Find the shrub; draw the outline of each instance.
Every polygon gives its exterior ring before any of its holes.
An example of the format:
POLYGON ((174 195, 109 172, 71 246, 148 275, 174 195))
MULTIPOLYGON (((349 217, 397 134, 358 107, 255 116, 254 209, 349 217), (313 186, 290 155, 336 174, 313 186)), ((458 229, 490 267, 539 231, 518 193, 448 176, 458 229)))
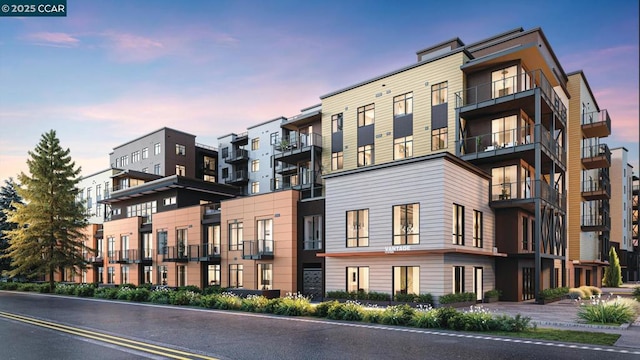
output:
POLYGON ((148 302, 151 294, 151 291, 145 287, 139 287, 133 291, 129 300, 137 302, 148 302))
POLYGON ((75 288, 75 295, 81 297, 93 297, 96 289, 94 285, 88 284, 81 284, 75 288))
POLYGON ((122 286, 117 288, 117 292, 116 297, 119 300, 131 300, 135 291, 135 289, 126 286, 122 286))
POLYGON ((242 302, 240 298, 236 295, 228 292, 225 292, 219 295, 214 295, 216 300, 215 305, 214 303, 214 308, 225 310, 238 310, 242 307, 242 302))
POLYGON ((267 312, 269 301, 266 297, 257 295, 249 295, 242 300, 241 310, 250 312, 261 313, 267 312))
POLYGON ((638 316, 638 303, 634 300, 617 297, 617 298, 607 300, 598 298, 590 301, 582 303, 578 310, 578 317, 590 323, 597 323, 608 324, 606 323, 620 324, 632 322, 638 316))
POLYGON ((450 307, 443 307, 435 309, 438 320, 439 323, 442 328, 448 328, 450 319, 459 313, 459 311, 454 308, 450 307))
POLYGON ((588 286, 581 286, 579 289, 583 292, 584 296, 583 295, 583 299, 590 299, 593 295, 593 294, 591 290, 588 286))
POLYGON ((153 303, 160 304, 168 304, 172 290, 169 289, 165 287, 156 287, 150 294, 148 298, 148 301, 153 303))
POLYGON ((131 289, 135 289, 138 287, 134 284, 130 283, 126 283, 124 284, 119 285, 116 287, 121 288, 126 288, 124 287, 131 289))
POLYGON ((200 294, 189 290, 180 290, 174 291, 169 293, 169 303, 173 305, 199 305, 201 296, 200 294))
POLYGON ((603 286, 610 287, 618 287, 622 285, 622 281, 621 268, 618 256, 616 251, 614 247, 611 247, 609 253, 609 266, 605 268, 603 280, 603 286))
POLYGON ((295 316, 310 315, 313 311, 309 298, 304 296, 300 293, 289 293, 283 298, 279 298, 278 301, 273 301, 273 313, 280 315, 295 316))
POLYGON ((104 299, 116 299, 118 294, 118 289, 116 288, 103 287, 95 290, 94 295, 94 297, 104 299))
POLYGON ((327 311, 327 318, 331 319, 340 320, 358 321, 362 320, 364 315, 362 306, 359 302, 350 300, 344 303, 332 302, 327 311))
POLYGON ((550 288, 542 290, 541 289, 540 296, 545 300, 550 300, 554 299, 561 298, 567 295, 569 291, 569 288, 565 287, 559 287, 557 288, 550 288))
POLYGON ((476 299, 476 294, 471 292, 465 292, 461 293, 451 293, 440 296, 439 301, 440 304, 447 304, 459 302, 464 302, 475 301, 476 299))
POLYGON ((568 290, 568 294, 571 299, 585 299, 586 297, 585 292, 580 288, 571 288, 568 290))
POLYGON ((204 295, 219 294, 224 293, 225 289, 219 286, 215 285, 213 286, 206 287, 202 290, 202 294, 204 295))
POLYGON ((336 299, 349 299, 349 293, 348 293, 345 291, 329 291, 326 293, 326 297, 336 299))
POLYGON ((47 283, 41 283, 43 284, 39 284, 38 291, 38 292, 43 293, 49 293, 51 292, 50 285, 47 283))
POLYGON ((593 286, 583 286, 589 288, 593 295, 600 295, 602 294, 602 290, 600 288, 593 286))
POLYGON ((18 290, 20 284, 18 283, 12 282, 9 282, 5 283, 0 283, 0 284, 2 287, 0 289, 5 290, 18 290))
POLYGON ((416 311, 408 305, 397 305, 395 306, 389 306, 384 310, 382 312, 380 320, 381 324, 395 325, 399 325, 401 326, 408 325, 416 311))
POLYGON ((502 294, 503 293, 499 290, 497 289, 493 289, 484 293, 484 297, 487 298, 499 298, 502 294))
POLYGON ((24 291, 28 291, 30 292, 39 290, 39 285, 34 283, 19 283, 18 286, 17 290, 24 291))
POLYGON ((366 300, 377 301, 389 301, 390 297, 390 295, 386 293, 376 292, 370 292, 365 294, 367 294, 367 296, 366 300))
POLYGON ((433 305, 433 297, 429 292, 424 294, 397 294, 394 296, 394 300, 400 302, 407 302, 433 305))
POLYGON ((362 317, 362 321, 370 323, 380 323, 382 315, 382 311, 381 311, 377 309, 361 309, 362 317))
POLYGON ((179 291, 190 291, 194 293, 201 294, 202 292, 202 290, 197 286, 192 285, 188 285, 186 286, 182 286, 177 289, 179 291))
POLYGON ((514 317, 506 315, 500 315, 493 318, 493 323, 492 330, 500 331, 513 332, 521 332, 527 330, 530 326, 531 317, 524 317, 520 314, 516 314, 514 317))
POLYGON ((315 311, 315 316, 320 317, 327 317, 327 314, 330 307, 340 303, 336 300, 331 300, 333 301, 326 301, 321 303, 316 306, 315 311))
POLYGON ((632 293, 632 296, 638 301, 640 301, 640 286, 636 287, 635 287, 632 293))
POLYGON ((430 305, 425 307, 419 307, 415 312, 410 320, 409 325, 416 327, 423 328, 439 328, 440 324, 438 315, 438 311, 434 310, 430 305))
POLYGON ((72 284, 56 284, 54 292, 55 294, 66 295, 75 295, 75 292, 76 286, 72 284))
POLYGON ((486 309, 481 306, 472 306, 467 312, 459 312, 451 317, 448 322, 448 327, 455 330, 476 331, 487 331, 495 328, 495 323, 492 314, 486 309))

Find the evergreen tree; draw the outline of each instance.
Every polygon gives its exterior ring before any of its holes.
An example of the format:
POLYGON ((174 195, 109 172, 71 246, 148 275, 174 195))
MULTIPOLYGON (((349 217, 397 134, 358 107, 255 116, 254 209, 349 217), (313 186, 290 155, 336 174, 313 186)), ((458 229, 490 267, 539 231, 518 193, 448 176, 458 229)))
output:
POLYGON ((622 280, 621 269, 618 257, 614 247, 611 247, 609 253, 609 266, 605 269, 603 282, 603 286, 610 287, 618 287, 623 284, 622 280))
MULTIPOLYGON (((16 190, 17 186, 12 178, 7 179, 9 180, 5 180, 5 185, 0 188, 0 256, 4 254, 9 245, 8 238, 5 233, 16 228, 17 224, 7 221, 7 211, 15 210, 14 204, 21 204, 23 199, 18 195, 16 190)), ((7 258, 0 257, 0 275, 4 275, 11 268, 10 264, 11 260, 7 258)))
POLYGON ((5 256, 11 259, 12 269, 9 275, 26 274, 31 278, 48 275, 51 289, 54 287, 54 273, 60 269, 71 268, 75 274, 86 268, 86 262, 83 256, 83 243, 85 239, 82 230, 86 224, 84 204, 76 201, 78 191, 76 187, 80 179, 80 170, 71 159, 69 149, 62 149, 55 131, 51 130, 41 136, 41 140, 33 151, 29 151, 30 158, 27 160, 30 176, 22 173, 17 177, 21 185, 16 190, 26 203, 15 205, 16 209, 8 212, 9 221, 18 224, 17 228, 7 232, 10 246, 5 256))

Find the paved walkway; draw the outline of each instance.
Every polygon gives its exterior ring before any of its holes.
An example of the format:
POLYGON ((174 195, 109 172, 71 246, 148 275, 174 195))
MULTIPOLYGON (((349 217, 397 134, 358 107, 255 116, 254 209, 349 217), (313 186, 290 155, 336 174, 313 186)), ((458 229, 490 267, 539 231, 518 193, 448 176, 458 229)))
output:
MULTIPOLYGON (((615 346, 640 349, 640 317, 638 317, 634 323, 627 326, 623 325, 619 327, 584 324, 577 316, 577 312, 579 305, 576 301, 567 299, 545 305, 538 305, 532 302, 522 302, 518 303, 508 302, 501 302, 482 304, 482 306, 498 314, 514 315, 519 314, 530 317, 533 323, 541 327, 571 330, 588 331, 620 334, 621 336, 615 344, 615 346)), ((603 288, 603 294, 630 294, 631 290, 625 290, 624 288, 612 289, 603 288)))

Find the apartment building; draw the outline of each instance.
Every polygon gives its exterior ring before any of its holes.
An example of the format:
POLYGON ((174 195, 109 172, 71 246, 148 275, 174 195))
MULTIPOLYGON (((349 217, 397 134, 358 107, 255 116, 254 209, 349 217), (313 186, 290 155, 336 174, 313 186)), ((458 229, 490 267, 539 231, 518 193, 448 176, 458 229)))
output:
POLYGON ((633 178, 633 168, 628 162, 628 150, 623 147, 611 149, 611 192, 612 196, 611 201, 611 244, 616 250, 621 265, 623 281, 628 281, 629 275, 628 262, 629 264, 629 254, 633 252, 632 230, 633 178))
POLYGON ((640 195, 640 179, 635 173, 632 177, 632 240, 633 252, 629 255, 628 268, 628 272, 629 276, 628 281, 640 281, 640 257, 639 228, 638 223, 640 207, 639 197, 640 195))
POLYGON ((611 153, 606 143, 601 140, 611 134, 611 121, 608 111, 600 108, 583 71, 569 73, 567 87, 571 96, 569 103, 569 112, 567 126, 567 189, 580 189, 580 191, 567 191, 567 218, 568 260, 570 284, 575 287, 586 285, 601 286, 604 270, 608 264, 608 256, 610 244, 611 217, 609 204, 612 195, 610 177, 611 153))

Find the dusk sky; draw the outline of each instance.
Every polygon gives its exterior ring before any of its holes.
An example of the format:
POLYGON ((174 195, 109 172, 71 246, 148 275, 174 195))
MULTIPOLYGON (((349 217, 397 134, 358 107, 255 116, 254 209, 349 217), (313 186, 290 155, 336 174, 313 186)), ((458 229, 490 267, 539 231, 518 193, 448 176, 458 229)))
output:
POLYGON ((456 37, 468 44, 514 28, 542 28, 566 73, 583 69, 601 109, 608 109, 612 120, 612 135, 603 141, 611 148, 626 146, 636 174, 640 169, 638 162, 639 76, 638 0, 598 1, 401 1, 83 1, 67 0, 67 17, 0 17, 0 182, 27 169, 25 161, 43 133, 53 128, 85 175, 110 167, 108 154, 118 145, 165 126, 195 134, 197 142, 217 147, 217 137, 281 116, 293 116, 303 108, 320 103, 319 96, 416 62, 416 50, 456 37))

